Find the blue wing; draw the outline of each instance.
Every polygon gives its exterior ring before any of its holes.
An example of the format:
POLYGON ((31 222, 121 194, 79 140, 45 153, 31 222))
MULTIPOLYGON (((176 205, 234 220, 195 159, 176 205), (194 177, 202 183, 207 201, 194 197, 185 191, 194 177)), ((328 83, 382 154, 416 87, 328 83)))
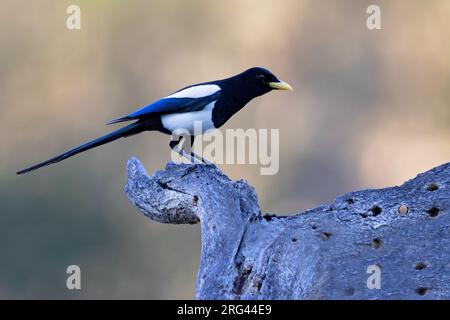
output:
POLYGON ((210 95, 203 97, 199 97, 191 98, 187 97, 179 98, 166 97, 156 101, 149 105, 143 107, 123 117, 111 120, 106 124, 111 124, 121 122, 141 119, 152 115, 159 114, 168 114, 178 112, 189 112, 201 110, 210 103, 217 100, 221 94, 221 90, 210 95))

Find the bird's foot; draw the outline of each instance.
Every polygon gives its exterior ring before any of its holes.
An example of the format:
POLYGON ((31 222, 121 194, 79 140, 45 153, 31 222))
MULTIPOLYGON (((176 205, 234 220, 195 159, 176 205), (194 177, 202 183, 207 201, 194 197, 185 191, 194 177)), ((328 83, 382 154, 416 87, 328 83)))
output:
POLYGON ((191 152, 191 158, 196 160, 200 162, 192 161, 194 163, 198 163, 208 165, 214 165, 214 163, 208 160, 202 156, 199 155, 193 152, 191 152))
POLYGON ((202 157, 201 159, 204 164, 207 165, 215 166, 215 165, 214 163, 210 161, 205 158, 202 157))

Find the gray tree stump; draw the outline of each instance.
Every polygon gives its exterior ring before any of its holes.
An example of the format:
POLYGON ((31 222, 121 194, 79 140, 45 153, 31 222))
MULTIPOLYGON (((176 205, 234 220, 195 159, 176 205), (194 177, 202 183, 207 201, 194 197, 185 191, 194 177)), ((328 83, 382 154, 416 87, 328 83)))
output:
POLYGON ((129 199, 144 215, 158 222, 176 224, 188 224, 201 223, 201 258, 196 289, 196 298, 201 299, 450 299, 450 163, 439 166, 397 187, 352 192, 339 197, 331 205, 323 205, 292 216, 270 216, 261 214, 255 190, 243 180, 232 181, 213 165, 177 165, 169 163, 166 168, 149 177, 138 159, 132 157, 127 164, 128 180, 125 191, 129 199), (370 265, 379 267, 381 289, 369 289, 367 284, 373 274, 370 265))

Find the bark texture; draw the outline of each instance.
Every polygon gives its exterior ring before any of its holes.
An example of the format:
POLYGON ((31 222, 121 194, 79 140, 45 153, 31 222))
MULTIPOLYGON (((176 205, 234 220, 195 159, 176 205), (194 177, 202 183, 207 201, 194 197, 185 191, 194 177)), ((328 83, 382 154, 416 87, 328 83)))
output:
POLYGON ((148 218, 162 223, 183 224, 201 223, 201 258, 197 281, 196 298, 201 299, 450 299, 450 163, 442 165, 418 176, 400 186, 381 189, 356 191, 340 196, 331 204, 324 205, 290 216, 270 216, 261 214, 255 189, 242 180, 232 181, 213 165, 189 165, 168 163, 166 169, 149 176, 138 159, 132 157, 127 164, 128 180, 125 191, 131 202, 148 218), (376 284, 374 269, 379 269, 381 289, 368 289, 376 284))

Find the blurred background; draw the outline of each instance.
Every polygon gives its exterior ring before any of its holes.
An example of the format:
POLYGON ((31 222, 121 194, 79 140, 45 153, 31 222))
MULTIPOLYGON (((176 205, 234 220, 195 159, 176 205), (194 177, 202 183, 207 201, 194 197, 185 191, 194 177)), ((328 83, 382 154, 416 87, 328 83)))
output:
POLYGON ((280 128, 280 172, 274 176, 261 176, 256 165, 220 165, 221 170, 233 179, 244 178, 257 189, 263 212, 290 214, 331 201, 338 195, 360 188, 378 188, 398 184, 450 159, 450 40, 450 2, 445 0, 343 1, 283 0, 172 1, 52 0, 3 0, 0 5, 0 188, 0 298, 157 298, 193 298, 199 257, 199 226, 162 225, 146 219, 130 204, 123 193, 126 160, 131 156, 139 156, 150 173, 163 168, 169 158, 168 136, 150 132, 115 142, 25 176, 15 176, 16 170, 59 153, 109 131, 105 121, 128 113, 188 84, 231 76, 251 66, 265 66, 295 87, 294 93, 274 92, 253 101, 223 128, 280 128), (66 267, 71 264, 80 265, 82 274, 82 291, 66 290, 66 267), (66 9, 71 3, 81 6, 81 30, 71 31, 66 28, 66 9), (366 28, 367 8, 370 4, 380 4, 382 29, 370 31, 366 28))

